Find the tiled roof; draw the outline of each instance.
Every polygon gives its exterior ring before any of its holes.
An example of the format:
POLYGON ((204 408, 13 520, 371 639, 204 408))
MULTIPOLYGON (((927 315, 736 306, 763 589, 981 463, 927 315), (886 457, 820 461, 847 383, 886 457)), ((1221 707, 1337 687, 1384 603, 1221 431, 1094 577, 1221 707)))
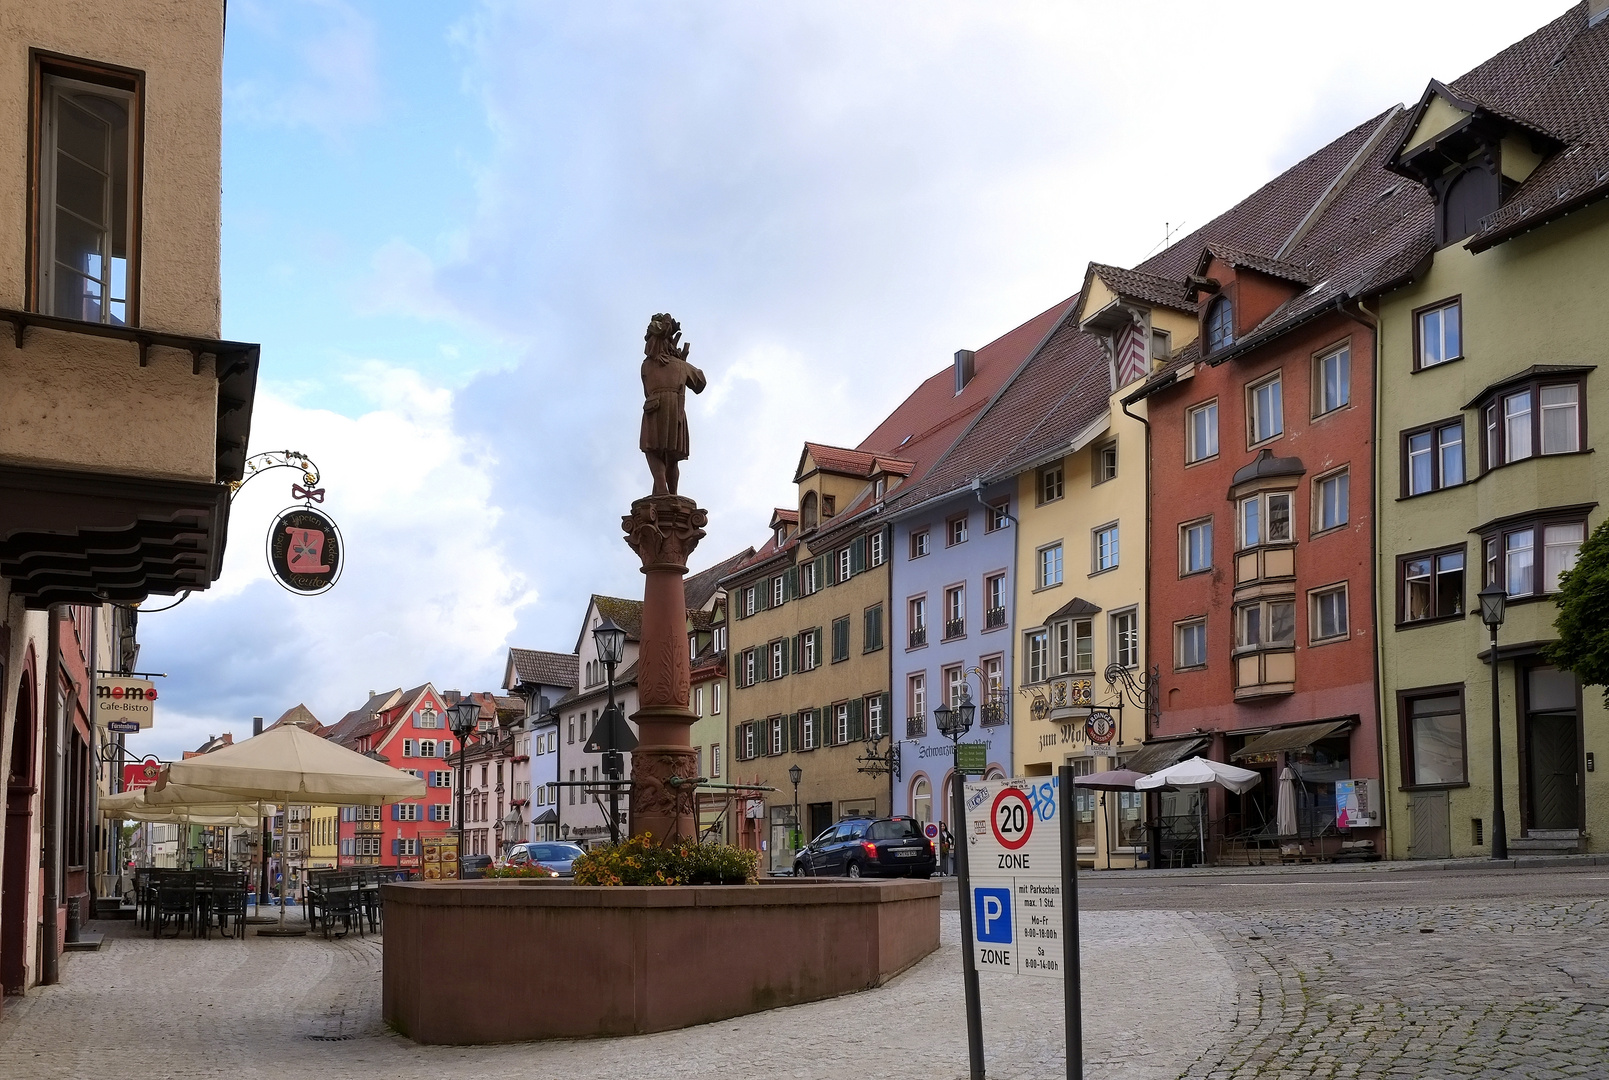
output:
POLYGON ((626 632, 628 641, 639 641, 641 632, 642 601, 604 596, 593 593, 591 599, 601 614, 607 617, 626 632))
POLYGON ((510 648, 509 653, 519 683, 530 685, 549 685, 568 689, 577 686, 579 661, 576 654, 517 648, 510 648))
POLYGON ((364 705, 345 714, 342 719, 320 734, 342 745, 350 745, 362 731, 372 730, 372 723, 376 715, 392 698, 401 694, 400 688, 389 691, 370 695, 364 705))
POLYGON ((822 471, 860 477, 869 476, 875 460, 874 455, 860 451, 806 441, 799 470, 795 478, 796 484, 804 475, 804 455, 808 456, 817 468, 822 471))
POLYGON ((324 730, 317 718, 305 705, 300 703, 287 711, 274 721, 270 728, 286 724, 291 724, 302 727, 306 730, 316 734, 323 734, 324 730))
MULTIPOLYGON (((607 691, 607 683, 601 682, 591 687, 575 689, 562 696, 552 707, 556 711, 580 701, 606 697, 607 691)), ((638 663, 634 662, 616 675, 614 684, 617 691, 623 688, 635 685, 638 672, 638 663)))
POLYGON ((1097 263, 1090 263, 1089 274, 1099 277, 1116 295, 1191 314, 1196 314, 1197 304, 1185 295, 1185 284, 1183 280, 1097 263))
POLYGON ((754 549, 750 547, 686 578, 684 584, 686 605, 690 612, 705 609, 719 590, 720 582, 755 555, 754 549))
POLYGON ((1197 264, 1197 273, 1203 272, 1212 256, 1237 269, 1248 268, 1266 275, 1305 286, 1313 284, 1314 278, 1308 269, 1280 259, 1244 252, 1213 241, 1205 246, 1197 264))

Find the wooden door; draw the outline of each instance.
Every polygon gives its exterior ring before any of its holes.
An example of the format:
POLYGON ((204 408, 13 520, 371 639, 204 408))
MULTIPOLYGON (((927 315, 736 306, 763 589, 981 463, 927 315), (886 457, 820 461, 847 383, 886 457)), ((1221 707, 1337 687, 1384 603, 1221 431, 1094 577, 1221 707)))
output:
POLYGON ((1578 737, 1575 714, 1532 714, 1527 718, 1529 818, 1527 828, 1534 830, 1571 830, 1580 828, 1578 777, 1578 737))
POLYGON ((1451 857, 1448 795, 1446 791, 1414 792, 1410 797, 1409 807, 1411 828, 1410 857, 1416 859, 1442 859, 1451 857))

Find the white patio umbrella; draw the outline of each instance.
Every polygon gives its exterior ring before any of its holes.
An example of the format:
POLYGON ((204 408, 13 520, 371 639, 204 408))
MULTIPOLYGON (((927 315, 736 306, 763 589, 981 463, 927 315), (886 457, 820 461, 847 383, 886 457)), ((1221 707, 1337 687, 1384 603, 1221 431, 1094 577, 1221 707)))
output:
POLYGON ((1291 768, 1287 765, 1280 774, 1277 801, 1276 825, 1278 836, 1283 837, 1296 836, 1298 832, 1298 819, 1295 777, 1291 768))
MULTIPOLYGON (((1152 790, 1166 787, 1183 790, 1200 790, 1211 785, 1216 784, 1236 793, 1248 791, 1262 780, 1258 772, 1199 757, 1188 758, 1160 771, 1143 777, 1135 782, 1136 790, 1152 790)), ((1204 825, 1204 797, 1197 795, 1199 856, 1204 861, 1205 840, 1204 825)))
MULTIPOLYGON (((265 802, 287 807, 294 805, 340 806, 353 805, 378 806, 413 798, 423 798, 427 790, 423 780, 317 736, 295 725, 284 724, 232 746, 174 763, 164 769, 148 799, 152 805, 162 805, 167 798, 201 806, 209 797, 222 802, 265 802)), ((280 925, 283 930, 287 910, 283 887, 280 900, 280 925)))

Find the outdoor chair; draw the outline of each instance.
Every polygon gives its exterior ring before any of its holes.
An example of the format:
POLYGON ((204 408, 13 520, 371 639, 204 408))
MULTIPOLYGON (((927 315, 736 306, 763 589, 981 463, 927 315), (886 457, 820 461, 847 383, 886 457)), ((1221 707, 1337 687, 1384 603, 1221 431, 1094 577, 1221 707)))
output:
POLYGON ((171 923, 177 924, 172 936, 176 937, 188 920, 191 924, 194 937, 197 896, 193 880, 186 877, 165 877, 157 884, 154 937, 161 937, 164 928, 171 923))

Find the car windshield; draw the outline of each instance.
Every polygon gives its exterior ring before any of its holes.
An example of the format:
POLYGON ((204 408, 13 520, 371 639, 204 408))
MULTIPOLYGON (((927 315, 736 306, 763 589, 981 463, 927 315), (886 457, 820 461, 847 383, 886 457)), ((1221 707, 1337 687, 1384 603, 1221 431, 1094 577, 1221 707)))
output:
POLYGON ((875 822, 868 828, 867 839, 874 841, 920 838, 922 834, 920 826, 915 819, 897 819, 875 822))
POLYGON ((583 853, 578 846, 563 844, 536 844, 530 846, 531 857, 538 861, 549 862, 559 862, 572 861, 583 853))

